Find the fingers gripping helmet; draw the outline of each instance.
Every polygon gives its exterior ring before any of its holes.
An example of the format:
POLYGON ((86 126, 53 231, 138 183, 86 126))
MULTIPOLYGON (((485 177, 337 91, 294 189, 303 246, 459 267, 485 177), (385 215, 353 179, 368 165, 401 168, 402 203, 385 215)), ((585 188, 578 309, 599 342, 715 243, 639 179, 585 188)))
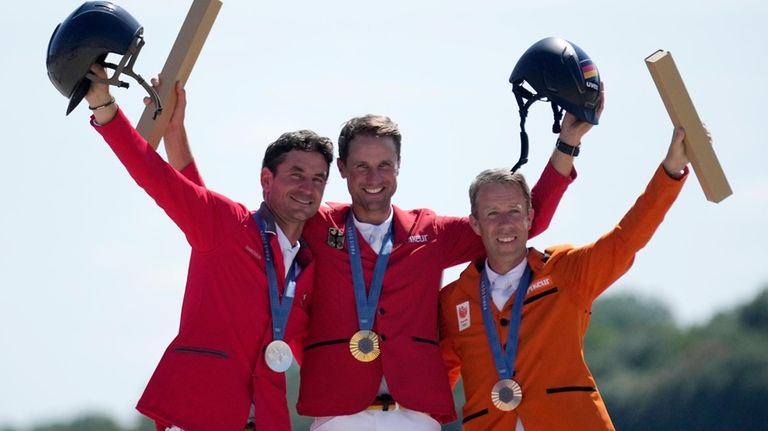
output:
POLYGON ((514 171, 527 161, 528 141, 524 126, 529 107, 536 101, 545 99, 551 103, 554 117, 553 132, 559 133, 563 109, 583 121, 597 125, 598 119, 597 111, 600 103, 601 82, 597 67, 583 50, 569 41, 554 36, 540 40, 530 47, 519 59, 509 79, 518 103, 521 121, 521 157, 514 171), (536 93, 531 92, 522 85, 526 81, 536 93))
POLYGON ((69 104, 66 112, 67 116, 81 101, 90 88, 91 80, 125 88, 130 85, 118 79, 122 73, 134 78, 151 95, 156 107, 155 117, 162 109, 158 95, 150 85, 139 75, 133 71, 133 66, 144 43, 143 36, 143 27, 122 7, 107 1, 90 1, 83 4, 56 27, 49 42, 46 64, 49 78, 60 93, 69 99, 69 104), (115 71, 111 78, 105 80, 96 76, 90 72, 90 68, 95 62, 115 71), (119 64, 107 63, 106 58, 111 52, 122 56, 119 64))

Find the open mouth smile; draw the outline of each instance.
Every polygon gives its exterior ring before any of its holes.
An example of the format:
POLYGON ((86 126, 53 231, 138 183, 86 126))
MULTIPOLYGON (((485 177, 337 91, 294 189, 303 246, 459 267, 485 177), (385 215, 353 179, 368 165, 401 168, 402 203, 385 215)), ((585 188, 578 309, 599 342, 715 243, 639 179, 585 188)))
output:
POLYGON ((384 189, 384 187, 379 187, 377 188, 363 188, 363 191, 367 193, 368 194, 377 194, 383 191, 384 189))
POLYGON ((296 202, 303 205, 310 205, 314 202, 310 199, 303 199, 298 197, 292 196, 290 196, 291 199, 296 202))

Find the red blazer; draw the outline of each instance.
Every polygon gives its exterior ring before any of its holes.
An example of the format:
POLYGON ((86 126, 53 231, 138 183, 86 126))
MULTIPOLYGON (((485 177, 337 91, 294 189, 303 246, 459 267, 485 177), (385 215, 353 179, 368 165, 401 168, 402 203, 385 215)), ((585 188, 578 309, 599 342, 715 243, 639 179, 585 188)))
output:
MULTIPOLYGON (((335 247, 331 237, 332 229, 343 231, 350 205, 334 205, 321 208, 318 214, 305 225, 303 236, 310 246, 316 259, 315 283, 310 311, 310 319, 301 372, 301 383, 297 409, 300 414, 311 416, 353 415, 369 406, 375 398, 382 377, 386 377, 390 393, 397 402, 410 409, 429 413, 442 423, 456 420, 453 399, 438 343, 438 299, 443 269, 480 257, 484 252, 481 240, 472 230, 467 218, 437 216, 431 210, 420 209, 405 211, 393 206, 394 245, 384 278, 374 329, 380 335, 381 353, 378 359, 368 363, 359 362, 351 356, 348 346, 349 338, 359 329, 352 285, 352 278, 346 244, 340 249, 335 247)), ((532 234, 543 231, 572 178, 563 177, 548 165, 533 194, 536 216, 532 234)), ((377 254, 361 239, 360 248, 366 286, 370 283, 377 254)))
MULTIPOLYGON (((285 392, 285 376, 270 370, 264 362, 264 348, 272 339, 271 322, 262 244, 258 228, 247 208, 190 181, 165 162, 133 128, 120 111, 113 120, 104 126, 96 127, 134 179, 157 203, 183 231, 192 249, 178 335, 167 348, 137 406, 138 410, 156 421, 159 429, 172 424, 187 431, 242 430, 247 420, 251 403, 255 404, 256 428, 260 430, 289 431, 290 424, 285 392)), ((294 304, 286 331, 286 340, 295 346, 305 330, 314 268, 308 248, 303 246, 298 258, 303 270, 297 280, 294 304)), ((274 231, 270 237, 278 274, 284 273, 283 262, 271 214, 265 204, 259 211, 274 231)))

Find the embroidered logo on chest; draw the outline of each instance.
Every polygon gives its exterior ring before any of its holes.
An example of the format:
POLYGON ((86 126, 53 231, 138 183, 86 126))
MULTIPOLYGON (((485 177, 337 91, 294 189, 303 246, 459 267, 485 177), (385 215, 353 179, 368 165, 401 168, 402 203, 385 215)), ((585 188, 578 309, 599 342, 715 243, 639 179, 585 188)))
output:
POLYGON ((538 280, 534 280, 530 285, 528 291, 528 293, 535 291, 544 287, 547 287, 553 285, 553 282, 551 276, 547 276, 543 278, 538 280))
POLYGON ((328 230, 328 234, 327 243, 329 246, 340 250, 344 248, 344 243, 345 237, 343 232, 339 229, 331 226, 328 230))
POLYGON ((408 242, 413 243, 424 243, 428 242, 428 237, 425 233, 424 235, 415 235, 409 236, 408 241, 408 242))
POLYGON ((470 302, 466 301, 456 306, 458 321, 458 327, 460 332, 465 330, 469 328, 471 323, 470 316, 470 312, 469 303, 470 302))

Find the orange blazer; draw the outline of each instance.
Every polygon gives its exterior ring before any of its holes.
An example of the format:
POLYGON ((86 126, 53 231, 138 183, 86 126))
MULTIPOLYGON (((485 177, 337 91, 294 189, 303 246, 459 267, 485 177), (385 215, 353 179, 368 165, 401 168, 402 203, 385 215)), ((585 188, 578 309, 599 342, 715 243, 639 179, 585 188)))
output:
MULTIPOLYGON (((477 261, 464 270, 459 279, 442 290, 440 296, 440 345, 453 386, 461 375, 466 401, 463 407, 463 426, 465 430, 514 430, 519 415, 526 431, 577 430, 614 430, 603 400, 583 356, 583 339, 589 324, 592 301, 631 267, 636 252, 645 246, 650 239, 679 193, 687 175, 680 180, 673 179, 660 167, 641 196, 616 227, 593 243, 582 247, 564 245, 548 248, 544 253, 531 248, 527 258, 533 273, 524 304, 514 379, 522 386, 523 400, 516 410, 505 412, 498 410, 491 402, 491 389, 498 379, 482 319, 479 286, 484 260, 477 261)), ((494 321, 501 340, 506 341, 514 294, 501 312, 492 305, 494 321)))

